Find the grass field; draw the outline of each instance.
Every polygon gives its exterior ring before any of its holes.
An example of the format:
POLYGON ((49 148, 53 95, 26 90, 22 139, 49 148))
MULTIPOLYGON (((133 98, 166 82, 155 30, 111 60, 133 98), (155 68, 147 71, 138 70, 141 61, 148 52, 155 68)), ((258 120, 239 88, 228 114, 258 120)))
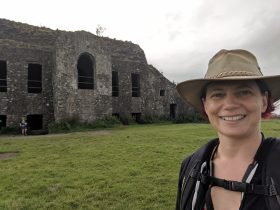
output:
MULTIPOLYGON (((4 158, 0 159, 0 209, 10 210, 65 209, 116 209, 121 210, 130 209, 174 209, 176 195, 178 174, 181 160, 211 138, 215 136, 215 132, 206 124, 158 124, 156 125, 136 125, 104 130, 40 136, 0 136, 0 153, 7 152, 16 152, 16 157, 4 158)), ((280 120, 263 121, 264 133, 268 136, 280 136, 280 120)))

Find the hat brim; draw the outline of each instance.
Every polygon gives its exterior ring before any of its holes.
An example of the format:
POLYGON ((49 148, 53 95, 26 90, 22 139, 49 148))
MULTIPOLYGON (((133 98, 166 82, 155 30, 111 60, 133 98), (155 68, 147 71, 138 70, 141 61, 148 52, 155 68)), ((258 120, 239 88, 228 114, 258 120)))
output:
POLYGON ((202 113, 204 110, 204 108, 201 100, 202 88, 204 88, 207 83, 215 81, 224 81, 245 80, 262 80, 266 83, 268 87, 271 92, 272 98, 274 102, 278 101, 280 98, 280 88, 279 90, 280 75, 277 75, 273 76, 239 76, 231 77, 204 79, 197 79, 189 80, 179 83, 176 87, 177 90, 179 94, 185 101, 191 105, 197 110, 202 113))

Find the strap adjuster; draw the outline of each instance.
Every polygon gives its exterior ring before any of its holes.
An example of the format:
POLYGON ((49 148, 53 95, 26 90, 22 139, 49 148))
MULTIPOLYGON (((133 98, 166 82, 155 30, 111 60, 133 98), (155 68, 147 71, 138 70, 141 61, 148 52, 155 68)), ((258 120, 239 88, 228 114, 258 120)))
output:
POLYGON ((213 186, 218 186, 231 191, 246 192, 248 191, 250 184, 242 182, 228 180, 222 179, 217 178, 208 176, 208 177, 205 178, 206 182, 207 180, 209 184, 213 186))
POLYGON ((269 185, 269 189, 268 190, 269 196, 273 196, 278 195, 278 193, 275 185, 269 185))
POLYGON ((242 182, 232 181, 228 181, 226 180, 224 181, 228 183, 224 186, 226 186, 226 189, 233 191, 244 192, 246 192, 247 188, 247 184, 242 182))
POLYGON ((192 170, 189 176, 206 185, 218 186, 231 191, 243 192, 245 193, 261 195, 270 196, 279 196, 280 194, 280 185, 271 184, 269 185, 263 185, 253 184, 242 182, 227 180, 205 175, 200 172, 196 170, 192 170))

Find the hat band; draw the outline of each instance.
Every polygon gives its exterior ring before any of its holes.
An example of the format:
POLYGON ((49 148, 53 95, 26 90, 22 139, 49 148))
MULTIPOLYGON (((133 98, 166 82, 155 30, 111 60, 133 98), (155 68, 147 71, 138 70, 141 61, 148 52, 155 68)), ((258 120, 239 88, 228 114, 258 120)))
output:
POLYGON ((261 74, 256 74, 251 72, 243 71, 232 71, 228 72, 222 72, 216 75, 212 76, 205 76, 206 79, 214 79, 227 77, 238 76, 264 76, 261 74))

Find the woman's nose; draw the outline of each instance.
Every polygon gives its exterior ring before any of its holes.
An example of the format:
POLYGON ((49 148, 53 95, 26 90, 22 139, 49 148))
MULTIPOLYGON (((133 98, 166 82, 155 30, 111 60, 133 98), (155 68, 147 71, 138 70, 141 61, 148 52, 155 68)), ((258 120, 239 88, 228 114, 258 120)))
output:
POLYGON ((234 108, 238 106, 239 102, 238 103, 238 98, 233 94, 229 93, 229 95, 228 93, 224 99, 224 104, 226 107, 227 108, 234 108))

